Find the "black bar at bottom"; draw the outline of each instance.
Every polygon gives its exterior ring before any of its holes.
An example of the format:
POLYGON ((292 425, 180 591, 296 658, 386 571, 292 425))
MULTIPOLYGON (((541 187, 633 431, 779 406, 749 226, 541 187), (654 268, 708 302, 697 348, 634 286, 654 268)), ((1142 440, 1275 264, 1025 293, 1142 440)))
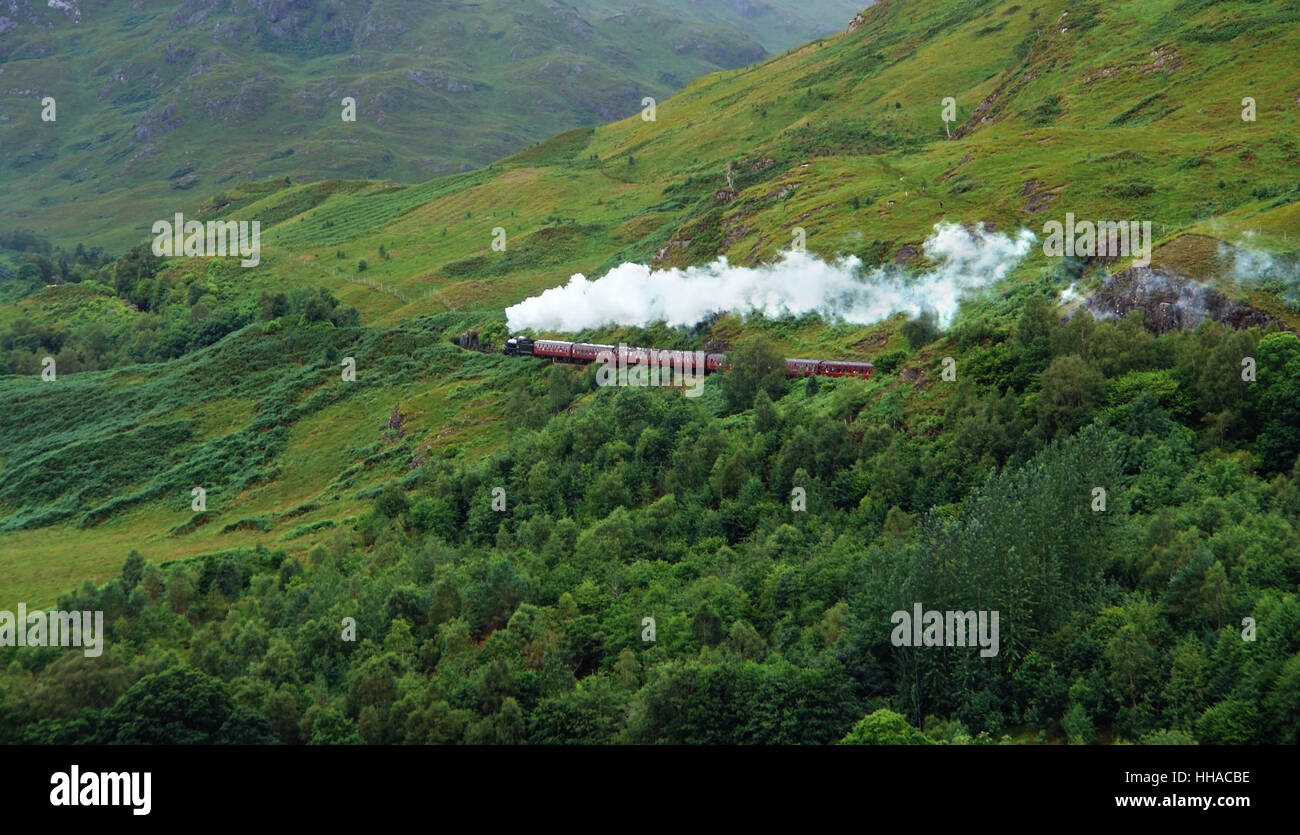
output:
POLYGON ((542 824, 558 815, 574 822, 625 819, 629 827, 642 829, 655 817, 685 825, 719 816, 725 819, 787 815, 819 817, 837 808, 868 824, 884 809, 918 815, 918 820, 988 821, 1041 813, 1072 820, 1150 818, 1182 822, 1194 816, 1221 826, 1258 811, 1286 814, 1294 805, 1295 750, 1286 748, 986 746, 877 747, 834 746, 774 748, 588 747, 354 747, 9 747, 1 749, 0 794, 7 812, 26 812, 33 821, 165 821, 254 823, 277 819, 337 825, 349 820, 376 825, 389 813, 423 815, 433 827, 479 817, 496 827, 509 816, 542 824), (150 773, 148 815, 133 815, 131 800, 119 806, 51 805, 52 794, 75 767, 84 792, 88 772, 102 788, 104 773, 150 773))

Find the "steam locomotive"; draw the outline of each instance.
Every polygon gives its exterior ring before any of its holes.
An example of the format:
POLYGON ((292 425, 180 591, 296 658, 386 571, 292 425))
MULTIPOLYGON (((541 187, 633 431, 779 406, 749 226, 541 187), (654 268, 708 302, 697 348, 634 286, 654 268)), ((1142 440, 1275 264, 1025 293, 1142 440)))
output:
MULTIPOLYGON (((506 356, 531 356, 547 358, 559 362, 586 364, 596 361, 602 352, 625 365, 647 365, 654 364, 663 369, 688 369, 693 373, 710 373, 730 369, 725 354, 681 351, 572 342, 515 336, 507 339, 503 351, 506 356)), ((785 360, 787 377, 821 376, 870 378, 874 369, 872 363, 809 359, 789 359, 785 360)))

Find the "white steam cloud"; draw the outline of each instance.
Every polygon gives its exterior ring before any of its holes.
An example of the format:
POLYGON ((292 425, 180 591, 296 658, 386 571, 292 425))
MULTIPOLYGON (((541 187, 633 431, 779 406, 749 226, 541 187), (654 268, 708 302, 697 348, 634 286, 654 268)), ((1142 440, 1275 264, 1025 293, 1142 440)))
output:
POLYGON ((661 320, 671 326, 692 326, 714 313, 761 314, 771 319, 815 313, 828 320, 870 325, 900 313, 936 312, 940 327, 949 326, 962 298, 997 283, 1029 253, 1036 238, 1032 232, 1023 228, 1013 236, 968 230, 957 224, 938 224, 923 245, 926 256, 937 265, 914 276, 893 265, 876 268, 860 278, 861 261, 853 256, 829 263, 805 253, 786 252, 773 264, 751 267, 731 266, 724 257, 706 266, 652 271, 647 265, 625 263, 593 281, 577 273, 566 283, 505 309, 511 333, 525 329, 571 332, 612 324, 642 326, 661 320))
POLYGON ((1059 294, 1057 301, 1058 306, 1068 306, 1076 303, 1085 301, 1085 297, 1078 291, 1078 281, 1072 283, 1059 294))
POLYGON ((1218 255, 1227 268, 1227 274, 1237 285, 1262 285, 1279 293, 1287 307, 1293 311, 1300 310, 1300 263, 1254 247, 1254 233, 1246 232, 1241 242, 1234 246, 1219 242, 1218 255))

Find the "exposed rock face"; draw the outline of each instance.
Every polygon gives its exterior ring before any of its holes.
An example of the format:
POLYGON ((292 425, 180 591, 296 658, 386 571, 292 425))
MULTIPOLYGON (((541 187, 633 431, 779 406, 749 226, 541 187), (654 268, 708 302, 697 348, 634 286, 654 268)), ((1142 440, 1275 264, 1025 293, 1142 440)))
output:
POLYGON ((921 250, 917 247, 908 244, 904 244, 900 249, 895 258, 895 262, 900 265, 905 265, 914 259, 921 255, 921 250))
POLYGON ((168 103, 161 106, 156 105, 141 119, 132 135, 132 141, 136 143, 146 143, 152 141, 157 136, 171 132, 181 125, 184 120, 178 114, 175 105, 168 103))
POLYGON ((399 436, 403 434, 405 416, 401 411, 398 405, 395 404, 390 414, 387 424, 387 428, 397 433, 399 436))
POLYGON ((1207 318, 1237 328, 1264 327, 1275 321, 1271 316, 1248 306, 1235 302, 1208 286, 1164 267, 1133 267, 1110 276, 1084 304, 1099 320, 1125 316, 1132 310, 1143 309, 1145 326, 1157 334, 1184 328, 1194 328, 1207 318))
POLYGON ((1021 195, 1027 198, 1024 205, 1025 210, 1032 213, 1043 211, 1055 200, 1063 186, 1048 187, 1041 180, 1031 179, 1025 182, 1022 188, 1021 195))
POLYGON ((847 28, 847 32, 852 33, 865 22, 868 10, 865 10, 857 14, 849 23, 847 28))
POLYGON ((47 7, 61 11, 76 23, 81 23, 81 13, 76 3, 71 0, 47 0, 47 7))

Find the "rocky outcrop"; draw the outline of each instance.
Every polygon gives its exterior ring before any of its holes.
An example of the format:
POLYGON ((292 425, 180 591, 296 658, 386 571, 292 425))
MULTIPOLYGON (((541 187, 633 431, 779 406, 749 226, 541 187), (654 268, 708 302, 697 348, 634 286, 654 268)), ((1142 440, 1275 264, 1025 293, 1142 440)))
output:
POLYGON ((1185 328, 1194 328, 1207 319, 1237 328, 1264 327, 1275 321, 1273 317, 1252 307, 1231 300, 1216 290, 1191 278, 1164 267, 1132 267, 1108 277, 1097 291, 1084 303, 1097 319, 1122 318, 1135 309, 1143 310, 1145 327, 1157 334, 1185 328))
POLYGON ((135 128, 132 134, 132 142, 137 143, 147 143, 164 134, 169 133, 179 127, 185 121, 178 113, 175 105, 170 103, 156 105, 148 111, 135 128))
POLYGON ((865 23, 873 10, 874 2, 869 2, 864 10, 858 13, 849 23, 847 28, 847 32, 851 33, 865 23))

